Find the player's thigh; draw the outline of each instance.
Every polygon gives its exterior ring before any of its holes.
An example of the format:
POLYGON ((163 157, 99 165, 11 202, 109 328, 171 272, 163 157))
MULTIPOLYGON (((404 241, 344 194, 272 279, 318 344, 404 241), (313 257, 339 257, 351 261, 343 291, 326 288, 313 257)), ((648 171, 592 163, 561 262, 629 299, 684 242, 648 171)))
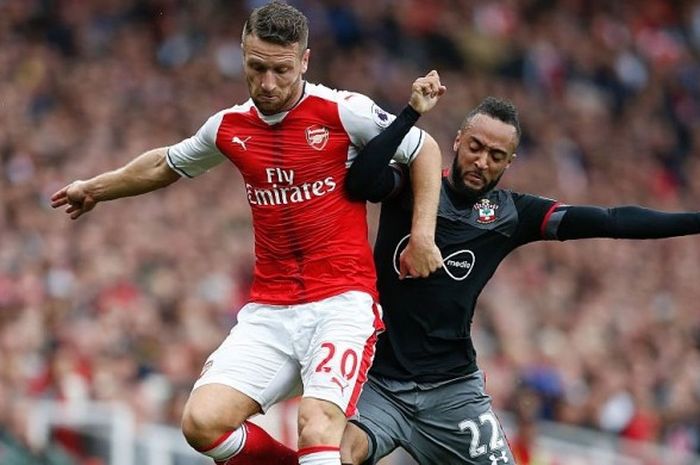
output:
POLYGON ((405 448, 423 465, 448 465, 455 464, 484 465, 513 464, 514 460, 502 427, 491 406, 491 400, 484 390, 483 375, 478 372, 463 380, 458 381, 424 392, 420 404, 420 412, 414 425, 414 437, 405 448))
POLYGON ((309 315, 316 324, 299 337, 298 354, 301 365, 301 376, 304 388, 304 397, 311 397, 327 401, 337 405, 348 417, 354 414, 358 397, 367 378, 367 372, 373 359, 378 329, 381 325, 379 305, 375 303, 370 295, 362 292, 351 291, 310 305, 309 315))
POLYGON ((360 456, 360 463, 374 464, 398 447, 411 442, 412 408, 410 401, 412 394, 403 390, 400 382, 370 377, 364 387, 357 406, 358 413, 355 417, 351 418, 349 423, 357 427, 364 434, 366 441, 357 438, 358 431, 354 430, 348 435, 352 443, 349 447, 352 451, 352 457, 360 456), (365 453, 360 452, 366 446, 365 453))
POLYGON ((293 352, 293 337, 288 331, 285 320, 295 317, 289 308, 254 304, 248 304, 239 312, 238 322, 224 341, 208 358, 204 365, 202 372, 194 387, 194 393, 208 385, 223 385, 238 391, 256 402, 264 413, 278 401, 300 394, 301 384, 299 373, 299 364, 295 359, 293 352))

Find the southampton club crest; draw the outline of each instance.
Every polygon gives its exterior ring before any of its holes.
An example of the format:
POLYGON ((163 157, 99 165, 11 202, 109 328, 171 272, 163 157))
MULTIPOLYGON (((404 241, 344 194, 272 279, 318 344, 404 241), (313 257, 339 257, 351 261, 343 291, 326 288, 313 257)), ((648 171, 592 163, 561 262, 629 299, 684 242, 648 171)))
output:
POLYGON ((493 203, 488 199, 484 198, 477 202, 473 207, 478 213, 478 218, 477 216, 476 222, 482 224, 488 224, 494 222, 496 219, 496 211, 500 206, 494 203, 493 203))
POLYGON ((313 148, 320 151, 324 149, 328 142, 330 133, 328 128, 321 125, 313 125, 306 128, 305 132, 307 143, 313 148))

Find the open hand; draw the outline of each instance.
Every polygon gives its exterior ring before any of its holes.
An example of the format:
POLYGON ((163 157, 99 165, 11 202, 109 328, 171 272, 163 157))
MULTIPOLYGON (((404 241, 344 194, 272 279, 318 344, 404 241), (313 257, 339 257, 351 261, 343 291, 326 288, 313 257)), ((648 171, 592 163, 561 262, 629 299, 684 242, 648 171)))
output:
POLYGON ((62 188, 51 196, 51 207, 58 208, 67 205, 66 213, 70 215, 70 218, 74 220, 93 209, 97 202, 92 195, 88 193, 84 181, 74 181, 74 182, 62 188))

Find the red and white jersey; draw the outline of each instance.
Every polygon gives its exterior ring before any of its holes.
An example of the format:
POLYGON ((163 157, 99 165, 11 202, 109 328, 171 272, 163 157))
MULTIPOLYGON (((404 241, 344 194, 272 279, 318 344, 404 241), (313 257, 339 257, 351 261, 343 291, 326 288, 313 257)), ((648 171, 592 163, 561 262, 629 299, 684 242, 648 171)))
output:
MULTIPOLYGON (((255 234, 255 268, 251 299, 255 302, 278 304, 295 304, 315 301, 351 290, 361 290, 376 296, 374 263, 368 241, 365 202, 350 201, 343 186, 347 171, 358 152, 366 143, 390 124, 394 116, 385 112, 364 95, 335 90, 305 82, 304 94, 299 103, 289 111, 267 116, 260 113, 251 100, 215 114, 191 137, 169 148, 167 162, 172 169, 187 177, 198 176, 228 158, 242 173, 252 214, 255 234)), ((425 133, 414 127, 405 138, 394 157, 397 162, 410 163, 422 146, 425 133)))

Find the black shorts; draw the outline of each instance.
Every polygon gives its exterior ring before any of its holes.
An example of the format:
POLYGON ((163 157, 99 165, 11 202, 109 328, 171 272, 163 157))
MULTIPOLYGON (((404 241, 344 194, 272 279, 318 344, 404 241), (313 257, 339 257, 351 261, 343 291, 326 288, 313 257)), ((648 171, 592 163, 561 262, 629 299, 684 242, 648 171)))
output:
POLYGON ((479 371, 464 378, 437 384, 426 384, 375 377, 370 377, 364 388, 358 404, 359 416, 351 420, 369 435, 369 452, 366 464, 372 465, 398 447, 403 448, 422 465, 464 465, 514 465, 514 459, 500 424, 491 407, 491 398, 485 393, 483 374, 479 371))

